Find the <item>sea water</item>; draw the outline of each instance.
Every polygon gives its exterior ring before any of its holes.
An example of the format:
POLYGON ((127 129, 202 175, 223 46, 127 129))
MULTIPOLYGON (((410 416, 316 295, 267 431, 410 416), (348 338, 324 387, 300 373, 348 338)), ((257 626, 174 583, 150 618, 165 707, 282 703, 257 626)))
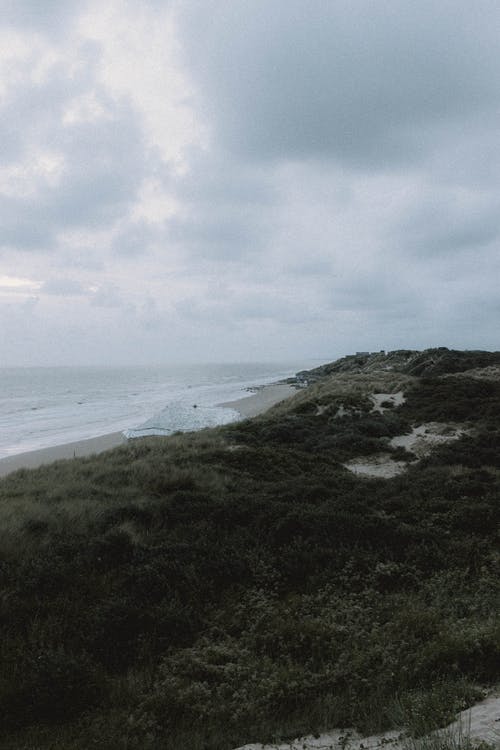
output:
POLYGON ((236 411, 217 405, 249 395, 247 388, 280 380, 314 364, 299 362, 280 364, 236 364, 138 367, 68 367, 0 368, 0 458, 28 451, 94 437, 122 430, 127 437, 158 434, 163 435, 231 422, 240 417, 236 411))

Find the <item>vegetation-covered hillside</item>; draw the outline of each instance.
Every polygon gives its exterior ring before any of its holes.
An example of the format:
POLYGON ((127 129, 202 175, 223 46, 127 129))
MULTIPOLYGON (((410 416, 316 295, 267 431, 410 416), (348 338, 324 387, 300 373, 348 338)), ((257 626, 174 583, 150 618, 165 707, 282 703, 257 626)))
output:
POLYGON ((500 681, 500 500, 500 353, 432 351, 400 355, 372 355, 348 369, 345 359, 301 379, 315 383, 259 418, 199 433, 135 441, 106 454, 16 473, 0 481, 0 747, 16 749, 229 750, 247 742, 300 734, 340 725, 375 731, 404 721, 419 733, 480 697, 482 689, 500 681), (455 428, 454 439, 438 441, 421 457, 391 441, 430 423, 439 423, 442 434, 455 428), (359 476, 346 468, 350 461, 383 453, 405 470, 390 479, 359 476))
POLYGON ((398 350, 387 352, 363 353, 347 356, 333 362, 308 371, 298 373, 299 378, 308 382, 314 382, 329 375, 344 373, 395 372, 419 376, 437 376, 445 374, 459 373, 476 368, 484 368, 490 366, 500 366, 500 352, 476 351, 465 351, 449 350, 446 346, 422 351, 408 350, 398 350))

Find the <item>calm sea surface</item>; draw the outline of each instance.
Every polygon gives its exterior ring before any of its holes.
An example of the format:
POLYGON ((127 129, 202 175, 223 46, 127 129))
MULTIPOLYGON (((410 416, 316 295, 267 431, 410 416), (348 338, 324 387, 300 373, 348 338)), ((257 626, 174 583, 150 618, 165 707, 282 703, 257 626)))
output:
POLYGON ((92 437, 116 431, 123 431, 129 436, 156 434, 170 434, 177 430, 189 430, 233 421, 239 416, 233 410, 216 407, 219 403, 243 397, 250 386, 268 383, 292 375, 299 370, 315 366, 315 362, 303 362, 280 364, 237 364, 110 368, 103 367, 0 368, 0 458, 22 452, 92 437))

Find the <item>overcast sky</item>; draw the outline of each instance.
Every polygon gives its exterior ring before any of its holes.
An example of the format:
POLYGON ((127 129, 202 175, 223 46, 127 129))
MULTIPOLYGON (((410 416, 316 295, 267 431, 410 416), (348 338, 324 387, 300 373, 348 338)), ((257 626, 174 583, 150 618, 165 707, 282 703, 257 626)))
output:
POLYGON ((354 351, 437 346, 499 349, 500 297, 500 5, 497 0, 153 0, 0 0, 0 364, 130 364, 140 362, 332 359, 354 351))

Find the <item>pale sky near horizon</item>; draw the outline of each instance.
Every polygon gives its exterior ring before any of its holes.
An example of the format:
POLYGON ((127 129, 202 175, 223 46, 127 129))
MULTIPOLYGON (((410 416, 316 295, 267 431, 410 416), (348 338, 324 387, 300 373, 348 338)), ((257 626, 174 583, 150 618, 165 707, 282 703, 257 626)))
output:
POLYGON ((440 347, 499 349, 500 271, 500 4, 494 0, 180 0, 0 0, 0 365, 126 364, 155 362, 332 359, 355 350, 440 347))

